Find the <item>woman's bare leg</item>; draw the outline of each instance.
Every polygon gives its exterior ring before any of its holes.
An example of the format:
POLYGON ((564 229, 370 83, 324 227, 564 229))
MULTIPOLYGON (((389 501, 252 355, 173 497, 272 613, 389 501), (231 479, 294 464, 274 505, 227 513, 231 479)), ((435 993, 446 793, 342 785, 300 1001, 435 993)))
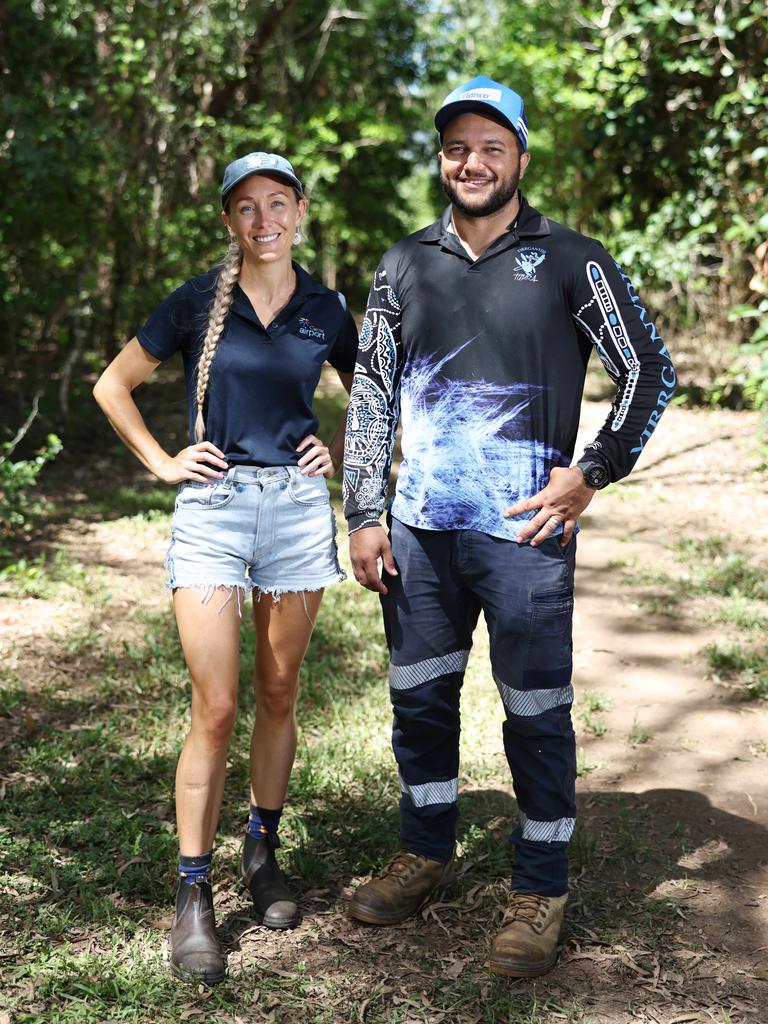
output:
POLYGON ((198 588, 179 588, 174 593, 174 605, 179 632, 192 683, 192 723, 179 759, 176 776, 176 811, 180 853, 186 856, 202 855, 212 849, 218 822, 225 778, 227 747, 236 716, 239 667, 240 615, 238 603, 242 598, 236 590, 227 601, 229 591, 236 588, 215 589, 211 599, 203 602, 198 588))
POLYGON ((311 635, 324 591, 320 591, 285 593, 276 604, 267 593, 253 603, 257 642, 254 678, 256 715, 251 744, 251 802, 262 807, 276 809, 283 806, 296 749, 296 730, 295 707, 299 681, 299 672, 311 635))

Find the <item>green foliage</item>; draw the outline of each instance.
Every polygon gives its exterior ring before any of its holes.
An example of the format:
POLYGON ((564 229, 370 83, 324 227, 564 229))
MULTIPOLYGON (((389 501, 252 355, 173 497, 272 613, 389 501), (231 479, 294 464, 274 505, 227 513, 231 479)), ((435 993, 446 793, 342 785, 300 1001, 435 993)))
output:
POLYGON ((708 400, 768 407, 768 266, 764 241, 768 224, 768 94, 764 87, 768 37, 761 0, 692 1, 631 0, 575 6, 563 0, 491 1, 476 9, 452 0, 361 0, 353 8, 322 8, 306 0, 246 6, 239 0, 132 0, 126 4, 71 0, 49 3, 9 0, 0 70, 5 86, 0 98, 0 331, 9 341, 2 380, 21 379, 23 392, 43 391, 51 430, 67 421, 68 393, 81 394, 82 368, 97 369, 140 325, 157 302, 182 280, 217 262, 224 248, 216 191, 224 165, 233 157, 256 148, 280 150, 293 159, 311 194, 308 234, 299 257, 322 281, 346 291, 354 309, 361 308, 377 259, 398 237, 430 220, 443 202, 437 184, 432 112, 450 86, 479 72, 506 81, 526 97, 533 161, 524 183, 532 201, 573 228, 597 235, 629 270, 681 360, 686 394, 708 400))
POLYGON ((716 6, 702 0, 683 5, 670 0, 630 0, 574 6, 561 0, 525 1, 512 5, 493 3, 469 14, 457 4, 442 5, 444 23, 457 30, 455 77, 470 68, 508 82, 524 96, 529 119, 533 159, 524 184, 532 200, 569 225, 598 237, 630 272, 680 360, 686 393, 717 402, 768 406, 765 298, 768 282, 764 241, 768 224, 768 94, 763 86, 768 49, 763 2, 730 0, 716 6), (745 303, 763 326, 728 314, 745 303))
POLYGON ((10 442, 0 446, 0 488, 0 557, 8 555, 7 541, 14 534, 19 533, 28 522, 36 507, 33 492, 43 466, 54 458, 61 450, 61 442, 55 434, 49 434, 44 446, 37 451, 32 458, 12 461, 7 457, 13 449, 10 442))
POLYGON ((81 591, 84 595, 91 596, 98 590, 92 575, 82 564, 73 560, 63 547, 57 549, 52 559, 48 559, 44 554, 32 560, 21 558, 13 562, 0 571, 0 595, 7 594, 16 598, 23 597, 54 599, 67 591, 81 591))
POLYGON ((394 8, 380 0, 364 0, 353 10, 320 11, 308 0, 245 7, 237 0, 178 1, 161 5, 145 0, 123 4, 70 0, 49 4, 10 0, 1 70, 6 86, 0 98, 3 143, 0 147, 0 332, 12 340, 9 366, 23 366, 31 387, 50 388, 50 376, 74 351, 79 366, 89 350, 108 358, 134 333, 157 302, 177 283, 215 263, 225 248, 217 188, 226 163, 252 149, 280 150, 292 158, 312 198, 308 240, 299 255, 321 278, 348 291, 359 305, 381 252, 408 227, 408 207, 396 189, 414 162, 413 132, 424 120, 412 95, 426 48, 417 31, 424 0, 408 0, 394 8), (33 365, 26 357, 34 349, 39 354, 33 365))
POLYGON ((748 340, 737 372, 743 384, 745 394, 751 405, 763 411, 764 415, 768 416, 768 296, 755 305, 742 305, 732 308, 729 314, 729 321, 747 319, 752 322, 757 322, 748 340))

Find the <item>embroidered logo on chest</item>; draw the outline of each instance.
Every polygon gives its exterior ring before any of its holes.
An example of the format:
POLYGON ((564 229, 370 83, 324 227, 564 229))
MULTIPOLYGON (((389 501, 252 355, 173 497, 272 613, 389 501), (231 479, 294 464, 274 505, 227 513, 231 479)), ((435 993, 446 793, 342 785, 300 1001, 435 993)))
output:
POLYGON ((298 321, 299 325, 298 332, 299 334, 321 340, 325 340, 325 331, 315 325, 306 317, 299 317, 298 321))
POLYGON ((518 249, 515 254, 515 271, 512 278, 516 281, 523 281, 538 282, 536 271, 546 258, 546 250, 538 246, 526 245, 518 249))

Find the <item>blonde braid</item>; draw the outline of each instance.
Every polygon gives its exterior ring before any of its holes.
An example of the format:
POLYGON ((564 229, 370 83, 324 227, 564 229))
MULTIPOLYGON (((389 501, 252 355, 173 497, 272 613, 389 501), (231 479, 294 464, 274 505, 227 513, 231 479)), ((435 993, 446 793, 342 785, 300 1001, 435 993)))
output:
POLYGON ((194 431, 196 443, 202 441, 205 435, 205 424, 203 416, 203 407, 209 380, 211 366, 233 298, 234 288, 239 276, 242 262, 242 254, 237 240, 233 238, 218 277, 215 296, 210 311, 208 325, 197 370, 196 398, 197 412, 194 431))

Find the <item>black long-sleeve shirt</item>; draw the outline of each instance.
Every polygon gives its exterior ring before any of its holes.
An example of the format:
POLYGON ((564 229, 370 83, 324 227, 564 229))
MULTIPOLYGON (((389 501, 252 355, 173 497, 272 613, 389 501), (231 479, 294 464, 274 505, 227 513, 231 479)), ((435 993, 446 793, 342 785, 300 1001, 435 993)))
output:
POLYGON ((361 334, 346 433, 344 481, 345 511, 351 532, 377 523, 384 506, 397 423, 402 420, 402 460, 392 511, 397 518, 412 526, 434 530, 473 529, 511 540, 531 514, 504 520, 502 510, 546 486, 552 467, 571 465, 589 354, 593 345, 617 388, 610 415, 584 453, 606 465, 612 482, 627 476, 674 392, 676 379, 669 353, 627 276, 598 242, 545 218, 522 198, 517 223, 473 262, 451 227, 450 208, 432 225, 400 241, 383 258, 376 273, 361 334))

